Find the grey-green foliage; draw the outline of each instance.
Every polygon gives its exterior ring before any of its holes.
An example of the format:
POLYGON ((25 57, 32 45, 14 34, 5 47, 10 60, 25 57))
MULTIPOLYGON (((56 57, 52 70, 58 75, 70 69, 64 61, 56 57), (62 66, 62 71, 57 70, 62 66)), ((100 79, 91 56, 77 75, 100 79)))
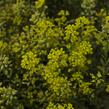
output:
POLYGON ((22 107, 24 106, 19 103, 18 102, 16 94, 18 94, 16 93, 18 92, 10 87, 9 87, 5 88, 7 87, 2 87, 2 84, 0 84, 0 108, 3 109, 11 109, 9 108, 16 109, 25 109, 22 107))

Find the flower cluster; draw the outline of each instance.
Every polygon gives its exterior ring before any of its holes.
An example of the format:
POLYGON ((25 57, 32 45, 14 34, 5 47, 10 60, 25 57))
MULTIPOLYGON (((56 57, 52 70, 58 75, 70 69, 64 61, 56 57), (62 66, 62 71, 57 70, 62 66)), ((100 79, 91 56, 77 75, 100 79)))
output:
POLYGON ((30 51, 28 52, 22 56, 21 65, 21 67, 28 70, 32 70, 35 69, 35 68, 39 62, 39 60, 36 55, 35 53, 34 55, 34 53, 30 51))
POLYGON ((51 102, 50 102, 46 109, 74 109, 74 106, 73 108, 72 104, 69 103, 67 104, 62 105, 58 103, 56 104, 55 104, 51 102))

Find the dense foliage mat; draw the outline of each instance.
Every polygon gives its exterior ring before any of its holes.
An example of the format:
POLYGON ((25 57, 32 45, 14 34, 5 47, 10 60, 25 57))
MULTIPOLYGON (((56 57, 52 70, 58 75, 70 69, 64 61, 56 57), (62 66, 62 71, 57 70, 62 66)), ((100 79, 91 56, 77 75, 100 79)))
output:
POLYGON ((0 109, 109 109, 109 45, 109 1, 101 0, 35 0, 0 0, 0 109))

